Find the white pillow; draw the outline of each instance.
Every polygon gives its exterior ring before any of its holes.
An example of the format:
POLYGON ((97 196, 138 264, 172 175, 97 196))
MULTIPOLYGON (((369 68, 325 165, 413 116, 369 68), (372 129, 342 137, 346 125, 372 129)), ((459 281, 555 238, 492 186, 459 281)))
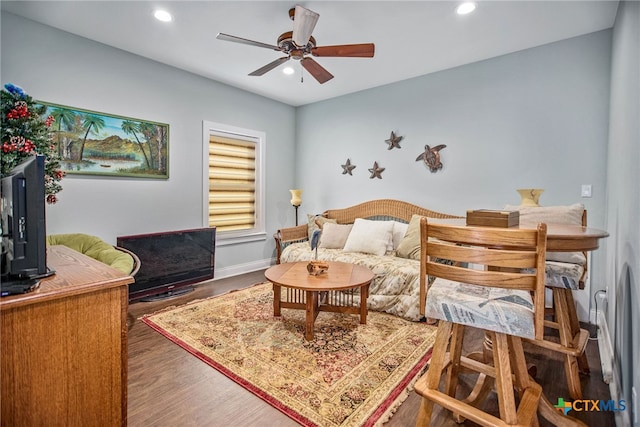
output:
POLYGON ((392 232, 392 236, 393 250, 397 250, 398 246, 404 237, 407 231, 409 224, 396 221, 394 221, 393 229, 392 232))
MULTIPOLYGON (((520 213, 520 223, 551 223, 581 226, 584 207, 582 204, 577 203, 572 205, 564 206, 513 206, 507 205, 504 209, 513 210, 518 210, 520 213)), ((546 259, 550 261, 564 262, 578 264, 586 264, 586 258, 582 252, 547 252, 546 259)))
POLYGON ((323 225, 319 245, 320 248, 333 249, 341 249, 344 247, 353 225, 351 224, 337 224, 328 222, 323 225))
POLYGON ((393 221, 378 221, 366 220, 361 218, 357 218, 354 223, 343 249, 346 252, 355 252, 368 253, 378 255, 385 255, 388 246, 392 240, 393 221))

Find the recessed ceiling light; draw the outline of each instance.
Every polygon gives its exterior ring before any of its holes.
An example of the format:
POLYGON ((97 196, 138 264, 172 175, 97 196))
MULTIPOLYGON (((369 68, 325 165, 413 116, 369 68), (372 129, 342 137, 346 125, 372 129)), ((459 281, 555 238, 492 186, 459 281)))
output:
POLYGON ((456 12, 461 15, 467 14, 470 13, 475 10, 476 6, 476 4, 472 2, 466 2, 461 4, 456 8, 456 12))
POLYGON ((286 67, 283 69, 283 73, 289 75, 293 74, 296 71, 291 67, 286 67))
POLYGON ((158 10, 154 11, 154 17, 159 20, 163 22, 171 22, 172 20, 172 15, 168 12, 164 10, 158 10))

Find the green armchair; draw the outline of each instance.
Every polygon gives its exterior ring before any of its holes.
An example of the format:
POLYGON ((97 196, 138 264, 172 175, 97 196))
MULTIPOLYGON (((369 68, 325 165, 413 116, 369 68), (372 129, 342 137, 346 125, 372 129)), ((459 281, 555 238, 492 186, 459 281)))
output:
POLYGON ((126 249, 108 244, 98 237, 80 233, 72 233, 70 234, 56 234, 47 236, 47 246, 56 245, 63 245, 108 265, 128 275, 133 276, 137 273, 140 267, 140 260, 134 253, 126 249))

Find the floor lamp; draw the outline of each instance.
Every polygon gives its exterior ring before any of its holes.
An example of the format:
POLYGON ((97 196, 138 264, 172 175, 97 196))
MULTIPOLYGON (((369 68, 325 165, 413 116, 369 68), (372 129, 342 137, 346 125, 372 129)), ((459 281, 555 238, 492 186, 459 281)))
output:
POLYGON ((295 225, 298 226, 298 209, 301 204, 301 197, 303 190, 299 189, 291 189, 290 192, 292 197, 290 201, 291 205, 295 208, 295 225))

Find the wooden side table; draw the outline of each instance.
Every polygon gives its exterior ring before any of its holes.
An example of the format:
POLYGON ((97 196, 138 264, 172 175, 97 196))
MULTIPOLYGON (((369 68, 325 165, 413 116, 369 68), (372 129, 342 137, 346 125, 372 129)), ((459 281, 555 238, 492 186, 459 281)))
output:
POLYGON ((310 275, 307 270, 308 261, 302 262, 278 264, 265 271, 265 278, 273 283, 274 297, 274 316, 281 316, 281 308, 301 309, 306 311, 305 326, 305 336, 306 340, 312 340, 314 335, 314 323, 320 311, 360 314, 360 324, 366 324, 368 290, 374 274, 367 268, 357 265, 339 262, 329 262, 329 270, 317 276, 310 275), (360 288, 360 302, 358 306, 354 304, 353 294, 345 293, 340 291, 360 288), (282 287, 286 287, 286 299, 282 301, 282 287))

